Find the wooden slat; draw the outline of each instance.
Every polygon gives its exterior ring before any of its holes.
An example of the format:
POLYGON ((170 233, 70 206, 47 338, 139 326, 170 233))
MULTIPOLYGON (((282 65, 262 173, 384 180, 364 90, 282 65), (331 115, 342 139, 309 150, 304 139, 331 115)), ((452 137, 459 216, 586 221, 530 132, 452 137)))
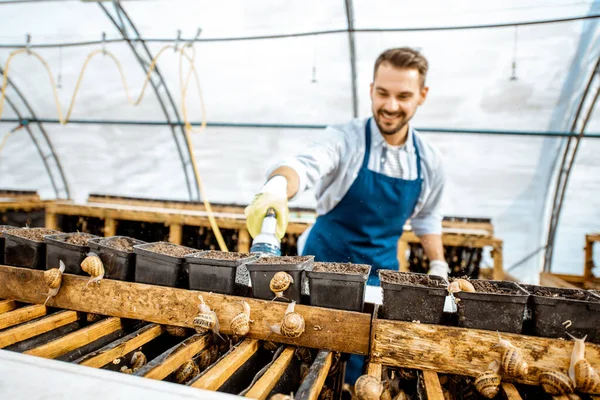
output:
MULTIPOLYGON (((231 334, 231 319, 240 312, 240 302, 243 298, 250 306, 252 319, 257 321, 250 326, 248 337, 263 340, 267 340, 305 347, 331 350, 340 352, 366 355, 368 352, 371 314, 361 313, 297 305, 295 310, 305 317, 306 330, 301 337, 294 339, 271 333, 270 326, 279 325, 287 307, 285 303, 188 290, 105 279, 97 285, 86 286, 89 279, 85 277, 65 274, 60 292, 49 301, 49 305, 60 308, 126 318, 136 319, 166 325, 193 327, 193 319, 198 313, 198 295, 201 294, 209 306, 217 312, 222 333, 231 334)), ((43 303, 45 287, 43 280, 43 271, 5 266, 0 266, 0 297, 8 298, 35 303, 43 303)))
POLYGON ((551 273, 545 272, 540 272, 540 285, 554 287, 570 288, 575 289, 580 289, 580 287, 570 283, 551 273))
POLYGON ((58 230, 58 223, 57 216, 55 213, 47 211, 46 209, 45 218, 45 228, 54 230, 58 230))
POLYGON ((172 223, 169 227, 169 242, 180 245, 182 242, 182 226, 181 224, 172 223))
POLYGON ((218 362, 203 375, 190 385, 193 387, 210 390, 218 390, 227 380, 234 373, 259 349, 259 341, 252 339, 246 339, 225 357, 218 362))
POLYGON ((275 361, 245 395, 245 397, 263 400, 266 399, 269 394, 273 389, 283 375, 293 359, 295 351, 295 347, 286 347, 275 361))
POLYGON ((437 373, 433 371, 422 371, 425 385, 425 389, 427 394, 427 400, 444 400, 444 397, 437 373))
POLYGON ((107 237, 116 236, 117 222, 115 219, 111 218, 106 218, 105 221, 104 231, 104 236, 107 237))
POLYGON ((162 380, 190 359, 207 347, 210 343, 211 335, 202 335, 196 334, 170 349, 149 363, 137 372, 136 375, 157 380, 162 380))
POLYGON ((77 313, 73 311, 62 311, 36 321, 28 323, 0 332, 0 348, 4 348, 11 345, 30 338, 50 331, 54 329, 68 324, 77 321, 79 318, 77 313))
POLYGON ((247 229, 243 228, 239 230, 238 235, 238 246, 237 251, 240 252, 249 252, 250 250, 251 240, 250 235, 247 229))
MULTIPOLYGON (((498 245, 502 246, 503 240, 493 237, 464 234, 450 233, 443 232, 442 239, 444 246, 460 246, 480 248, 488 246, 494 247, 498 245)), ((409 243, 420 243, 420 239, 411 231, 405 231, 402 236, 401 239, 409 243)))
POLYGON ((513 384, 505 382, 502 382, 502 387, 505 397, 506 400, 522 400, 522 399, 518 391, 513 384))
POLYGON ((26 322, 42 316, 46 315, 47 311, 46 307, 42 305, 30 305, 4 314, 0 314, 0 329, 4 329, 12 326, 26 322))
POLYGON ((306 377, 297 392, 295 399, 298 400, 317 400, 321 391, 326 378, 332 363, 332 354, 331 352, 320 350, 310 368, 306 377))
MULTIPOLYGON (((417 324, 399 321, 376 320, 373 328, 375 335, 370 361, 386 365, 427 370, 434 370, 441 373, 472 376, 476 376, 488 366, 492 361, 501 358, 500 348, 493 348, 498 342, 498 332, 423 324, 417 324)), ((569 341, 505 333, 501 333, 502 339, 507 339, 517 348, 528 363, 530 374, 515 381, 537 386, 539 370, 568 370, 573 346, 573 342, 569 341)), ((593 365, 600 365, 600 345, 586 343, 586 359, 593 365)))
POLYGON ((32 355, 45 358, 55 358, 67 353, 78 348, 86 345, 100 338, 116 331, 122 328, 122 324, 119 318, 112 317, 106 319, 45 344, 24 352, 24 354, 32 355))
POLYGON ((505 280, 505 274, 503 268, 503 246, 502 242, 493 244, 493 249, 491 253, 494 262, 493 269, 493 280, 505 280))
POLYGON ((12 300, 4 300, 0 301, 0 314, 5 313, 9 311, 11 311, 18 307, 18 305, 16 301, 12 300))
POLYGON ((82 361, 78 362, 78 364, 96 368, 100 368, 114 360, 125 355, 147 343, 159 336, 164 332, 162 326, 155 324, 150 324, 131 334, 126 336, 119 340, 110 344, 103 348, 85 357, 82 361))
POLYGON ((382 365, 378 363, 375 363, 369 362, 367 368, 367 375, 369 375, 378 379, 379 380, 381 380, 382 372, 382 365))

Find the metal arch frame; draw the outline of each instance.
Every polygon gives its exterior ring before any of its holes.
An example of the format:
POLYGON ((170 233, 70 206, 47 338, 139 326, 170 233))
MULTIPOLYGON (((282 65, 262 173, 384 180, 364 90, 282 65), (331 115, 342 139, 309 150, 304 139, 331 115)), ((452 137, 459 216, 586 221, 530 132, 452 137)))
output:
MULTIPOLYGON (((28 102, 22 93, 10 78, 6 77, 7 82, 13 89, 16 94, 27 109, 31 117, 32 123, 36 123, 41 133, 42 138, 47 146, 50 153, 49 155, 44 154, 39 142, 29 125, 29 119, 22 116, 18 109, 10 99, 8 95, 4 96, 6 100, 20 120, 20 124, 24 126, 36 148, 44 165, 48 175, 56 197, 60 199, 60 191, 63 190, 66 196, 66 200, 70 198, 70 191, 65 177, 63 168, 46 131, 28 102), (56 179, 48 162, 48 158, 54 158, 60 179, 63 186, 61 190, 57 185, 56 179)), ((0 75, 4 74, 4 70, 0 66, 0 75)))
POLYGON ((351 72, 352 96, 353 114, 354 118, 358 118, 358 103, 357 80, 356 57, 356 51, 354 31, 354 17, 353 0, 344 0, 347 22, 347 29, 349 44, 349 49, 351 72))
POLYGON ((600 56, 596 62, 584 91, 571 125, 571 131, 574 132, 579 123, 582 112, 595 78, 598 77, 596 92, 589 106, 581 126, 579 133, 576 137, 568 137, 562 157, 553 200, 552 211, 548 229, 548 235, 544 260, 544 271, 550 272, 552 263, 555 238, 566 191, 571 172, 575 161, 581 139, 585 137, 585 130, 592 113, 597 100, 600 95, 600 56), (576 140, 573 149, 571 149, 572 140, 576 140))
MULTIPOLYGON (((166 118, 176 145, 178 154, 181 161, 190 200, 194 200, 192 190, 192 182, 195 182, 196 200, 200 200, 199 184, 194 173, 190 173, 191 162, 192 152, 185 137, 186 133, 181 121, 177 108, 164 79, 157 66, 155 66, 154 72, 159 79, 161 84, 164 89, 175 117, 175 123, 172 122, 164 100, 163 100, 159 91, 159 86, 151 79, 149 80, 153 88, 159 103, 164 113, 166 118), (183 150, 177 134, 176 127, 179 127, 180 133, 187 150, 188 160, 185 160, 183 150)), ((123 22, 123 19, 127 22, 137 36, 137 40, 130 40, 125 30, 125 23, 121 27, 103 4, 99 2, 98 4, 125 40, 138 61, 145 73, 146 71, 146 65, 142 57, 131 42, 141 43, 145 52, 147 57, 152 61, 153 57, 144 40, 140 35, 132 20, 127 14, 118 1, 113 1, 114 6, 119 20, 123 22)))

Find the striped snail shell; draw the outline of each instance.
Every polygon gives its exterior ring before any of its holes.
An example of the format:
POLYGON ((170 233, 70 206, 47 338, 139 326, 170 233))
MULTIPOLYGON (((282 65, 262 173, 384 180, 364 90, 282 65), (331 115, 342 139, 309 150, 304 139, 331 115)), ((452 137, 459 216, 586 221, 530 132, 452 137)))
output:
POLYGON ((57 268, 53 268, 44 272, 44 280, 48 287, 52 289, 54 289, 60 287, 62 280, 62 272, 57 268))
POLYGON ((574 391, 573 383, 569 377, 565 374, 561 372, 555 371, 545 371, 540 374, 539 378, 539 382, 543 388, 548 394, 555 395, 563 395, 571 393, 574 391))
POLYGON ((569 376, 579 391, 590 394, 600 394, 600 376, 585 358, 585 340, 587 335, 581 339, 576 338, 569 334, 568 334, 574 341, 569 371, 569 376))
POLYGON ((489 365, 487 370, 482 373, 483 374, 478 375, 473 384, 479 393, 484 397, 489 399, 493 399, 499 392, 501 380, 501 377, 499 373, 500 365, 495 361, 489 365))
POLYGON ((199 369, 203 371, 207 368, 212 364, 211 359, 211 353, 210 348, 206 348, 199 355, 197 360, 199 369))
POLYGON ((131 367, 134 372, 141 368, 143 366, 147 363, 147 359, 144 353, 140 351, 136 351, 133 355, 130 361, 131 363, 131 367))
POLYGON ((93 278, 88 281, 86 286, 93 282, 97 282, 101 280, 104 276, 105 272, 103 264, 99 256, 94 253, 90 252, 80 265, 82 270, 87 273, 93 278))
POLYGON ((219 357, 219 352, 218 345, 214 345, 210 347, 209 352, 211 359, 211 364, 215 362, 219 357))
POLYGON ((183 327, 171 325, 166 325, 165 327, 165 331, 170 335, 176 337, 183 337, 187 336, 187 329, 183 327))
POLYGON ((292 302, 288 307, 282 321, 280 329, 282 335, 291 338, 296 338, 302 335, 305 329, 305 323, 304 319, 301 314, 294 311, 295 306, 295 302, 292 302))
POLYGON ((277 350, 279 346, 278 344, 271 341, 266 341, 264 342, 263 343, 263 348, 268 351, 275 351, 277 350))
POLYGON ((526 376, 528 373, 528 365, 521 355, 517 348, 516 348, 507 340, 500 338, 500 334, 498 332, 499 342, 495 347, 502 347, 501 367, 508 377, 517 377, 526 376))
POLYGON ((219 332, 219 325, 217 317, 215 312, 210 309, 208 305, 204 302, 203 298, 200 294, 199 297, 200 303, 198 307, 199 309, 199 314, 194 318, 193 323, 196 332, 202 334, 211 331, 218 334, 219 332))
POLYGON ((184 383, 199 373, 199 367, 195 364, 193 360, 189 360, 179 367, 179 368, 175 373, 175 381, 178 383, 184 383))
POLYGON ((293 285, 293 279, 290 274, 284 271, 278 271, 273 277, 270 282, 270 290, 275 293, 277 299, 283 297, 283 292, 289 288, 292 283, 293 285))
POLYGON ((357 380, 355 384, 355 394, 358 400, 375 400, 379 399, 383 391, 383 387, 381 383, 375 378, 371 376, 367 375, 361 375, 357 380))
POLYGON ((299 347, 295 349, 295 354, 298 359, 304 363, 309 364, 311 363, 312 359, 312 355, 309 349, 305 347, 299 347))
POLYGON ((249 333, 250 325, 251 320, 250 319, 250 307, 247 302, 242 300, 243 311, 232 318, 231 325, 231 329, 235 335, 244 336, 249 333))

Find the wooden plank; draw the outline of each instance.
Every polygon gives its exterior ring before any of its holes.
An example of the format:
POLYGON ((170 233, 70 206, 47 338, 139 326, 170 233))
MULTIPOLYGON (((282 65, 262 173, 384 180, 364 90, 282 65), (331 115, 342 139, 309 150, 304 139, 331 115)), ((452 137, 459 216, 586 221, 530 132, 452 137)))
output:
POLYGON ((192 387, 215 391, 219 389, 227 380, 234 373, 259 349, 259 341, 254 339, 244 339, 244 341, 207 371, 207 372, 191 384, 192 387))
POLYGON ((382 372, 382 365, 378 363, 375 363, 369 362, 367 366, 367 375, 369 375, 378 379, 379 380, 381 380, 382 372))
POLYGON ((86 345, 98 339, 122 328, 122 324, 120 318, 108 318, 55 340, 27 351, 23 353, 45 358, 55 358, 67 353, 78 348, 86 345))
POLYGON ((247 229, 243 228, 239 230, 238 235, 238 246, 237 251, 240 252, 249 252, 250 250, 251 242, 250 235, 247 229))
POLYGON ((502 389, 504 393, 505 397, 506 400, 522 400, 522 399, 518 391, 513 384, 505 382, 504 382, 500 385, 502 385, 502 389))
POLYGON ((182 224, 172 223, 169 227, 169 242, 180 245, 182 242, 182 224))
POLYGON ((103 348, 93 353, 86 356, 80 361, 78 361, 79 364, 91 367, 98 368, 102 367, 110 362, 131 352, 161 335, 164 332, 162 326, 155 324, 150 324, 131 334, 126 336, 119 340, 110 344, 103 348))
POLYGON ((295 347, 286 347, 275 361, 245 395, 245 397, 263 400, 266 399, 269 394, 273 389, 283 375, 293 359, 295 351, 295 347))
MULTIPOLYGON (((305 317, 306 331, 298 338, 289 338, 272 333, 270 327, 280 323, 287 307, 285 303, 188 290, 105 279, 98 284, 86 286, 89 278, 64 273, 61 291, 49 301, 49 305, 60 308, 104 315, 143 320, 164 325, 175 325, 193 328, 193 320, 198 313, 198 295, 201 294, 209 306, 217 312, 222 333, 231 334, 231 319, 240 312, 240 300, 245 300, 250 306, 252 319, 256 321, 251 326, 247 337, 306 347, 366 355, 369 349, 370 322, 371 314, 297 305, 295 310, 305 317)), ((43 293, 47 290, 43 278, 43 271, 5 266, 0 266, 0 297, 9 298, 34 303, 43 303, 46 299, 43 293)))
POLYGON ((59 230, 58 227, 57 215, 55 213, 47 211, 46 209, 45 216, 45 228, 55 230, 59 230))
POLYGON ((210 343, 211 335, 201 335, 197 334, 185 340, 167 351, 160 356, 153 360, 137 372, 136 375, 152 379, 159 380, 163 379, 176 370, 187 361, 207 347, 210 343))
POLYGON ((31 305, 6 313, 0 315, 0 329, 4 329, 12 326, 26 322, 42 316, 46 315, 47 311, 46 307, 42 305, 31 305))
POLYGON ((16 301, 12 300, 4 300, 0 301, 0 314, 10 311, 14 310, 18 305, 16 301))
MULTIPOLYGON (((493 347, 498 343, 498 332, 490 331, 403 322, 399 321, 377 320, 374 325, 375 337, 370 361, 385 365, 426 370, 433 370, 442 373, 471 376, 476 376, 493 361, 501 358, 501 349, 493 347)), ((505 333, 501 333, 501 337, 510 341, 520 352, 529 365, 530 374, 515 381, 537 386, 539 370, 568 370, 573 343, 569 341, 505 333)), ((600 365, 600 345, 590 343, 586 343, 586 359, 593 365, 600 365)))
POLYGON ((557 287, 577 289, 581 288, 564 280, 558 277, 551 273, 545 272, 540 272, 540 285, 544 286, 557 287))
POLYGON ((505 276, 503 268, 503 246, 502 242, 493 244, 493 249, 491 253, 494 262, 493 269, 493 280, 504 280, 505 276))
POLYGON ((0 348, 4 348, 13 344, 50 331, 54 329, 68 324, 77 321, 79 318, 77 313, 73 311, 62 311, 51 315, 45 318, 18 326, 7 330, 0 333, 0 348))
POLYGON ((298 400, 317 400, 321 391, 331 365, 332 359, 332 354, 331 352, 320 350, 309 370, 307 375, 297 392, 295 399, 298 400))
MULTIPOLYGON (((443 246, 460 246, 480 248, 488 246, 493 246, 500 245, 504 242, 502 240, 494 237, 478 236, 466 234, 449 233, 443 232, 442 237, 443 246)), ((405 231, 400 239, 410 243, 420 243, 420 239, 411 231, 405 231)))
POLYGON ((103 232, 105 237, 109 237, 117 235, 116 234, 117 226, 117 222, 115 219, 111 218, 106 218, 105 220, 105 224, 103 232))
POLYGON ((399 263, 399 271, 404 272, 409 272, 409 265, 407 256, 407 252, 409 247, 408 243, 404 240, 400 239, 398 242, 397 256, 399 263))
POLYGON ((422 371, 423 375, 424 382, 428 400, 444 400, 444 397, 437 373, 433 371, 429 371, 425 370, 426 371, 422 371))

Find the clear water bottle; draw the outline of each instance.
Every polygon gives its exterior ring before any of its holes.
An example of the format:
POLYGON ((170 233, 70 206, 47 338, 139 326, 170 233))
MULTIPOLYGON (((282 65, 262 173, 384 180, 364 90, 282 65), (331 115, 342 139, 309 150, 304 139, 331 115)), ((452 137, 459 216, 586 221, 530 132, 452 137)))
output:
POLYGON ((250 252, 253 253, 258 253, 264 256, 281 256, 280 242, 275 233, 277 225, 276 213, 274 209, 270 208, 267 212, 263 221, 260 234, 253 240, 250 252))

